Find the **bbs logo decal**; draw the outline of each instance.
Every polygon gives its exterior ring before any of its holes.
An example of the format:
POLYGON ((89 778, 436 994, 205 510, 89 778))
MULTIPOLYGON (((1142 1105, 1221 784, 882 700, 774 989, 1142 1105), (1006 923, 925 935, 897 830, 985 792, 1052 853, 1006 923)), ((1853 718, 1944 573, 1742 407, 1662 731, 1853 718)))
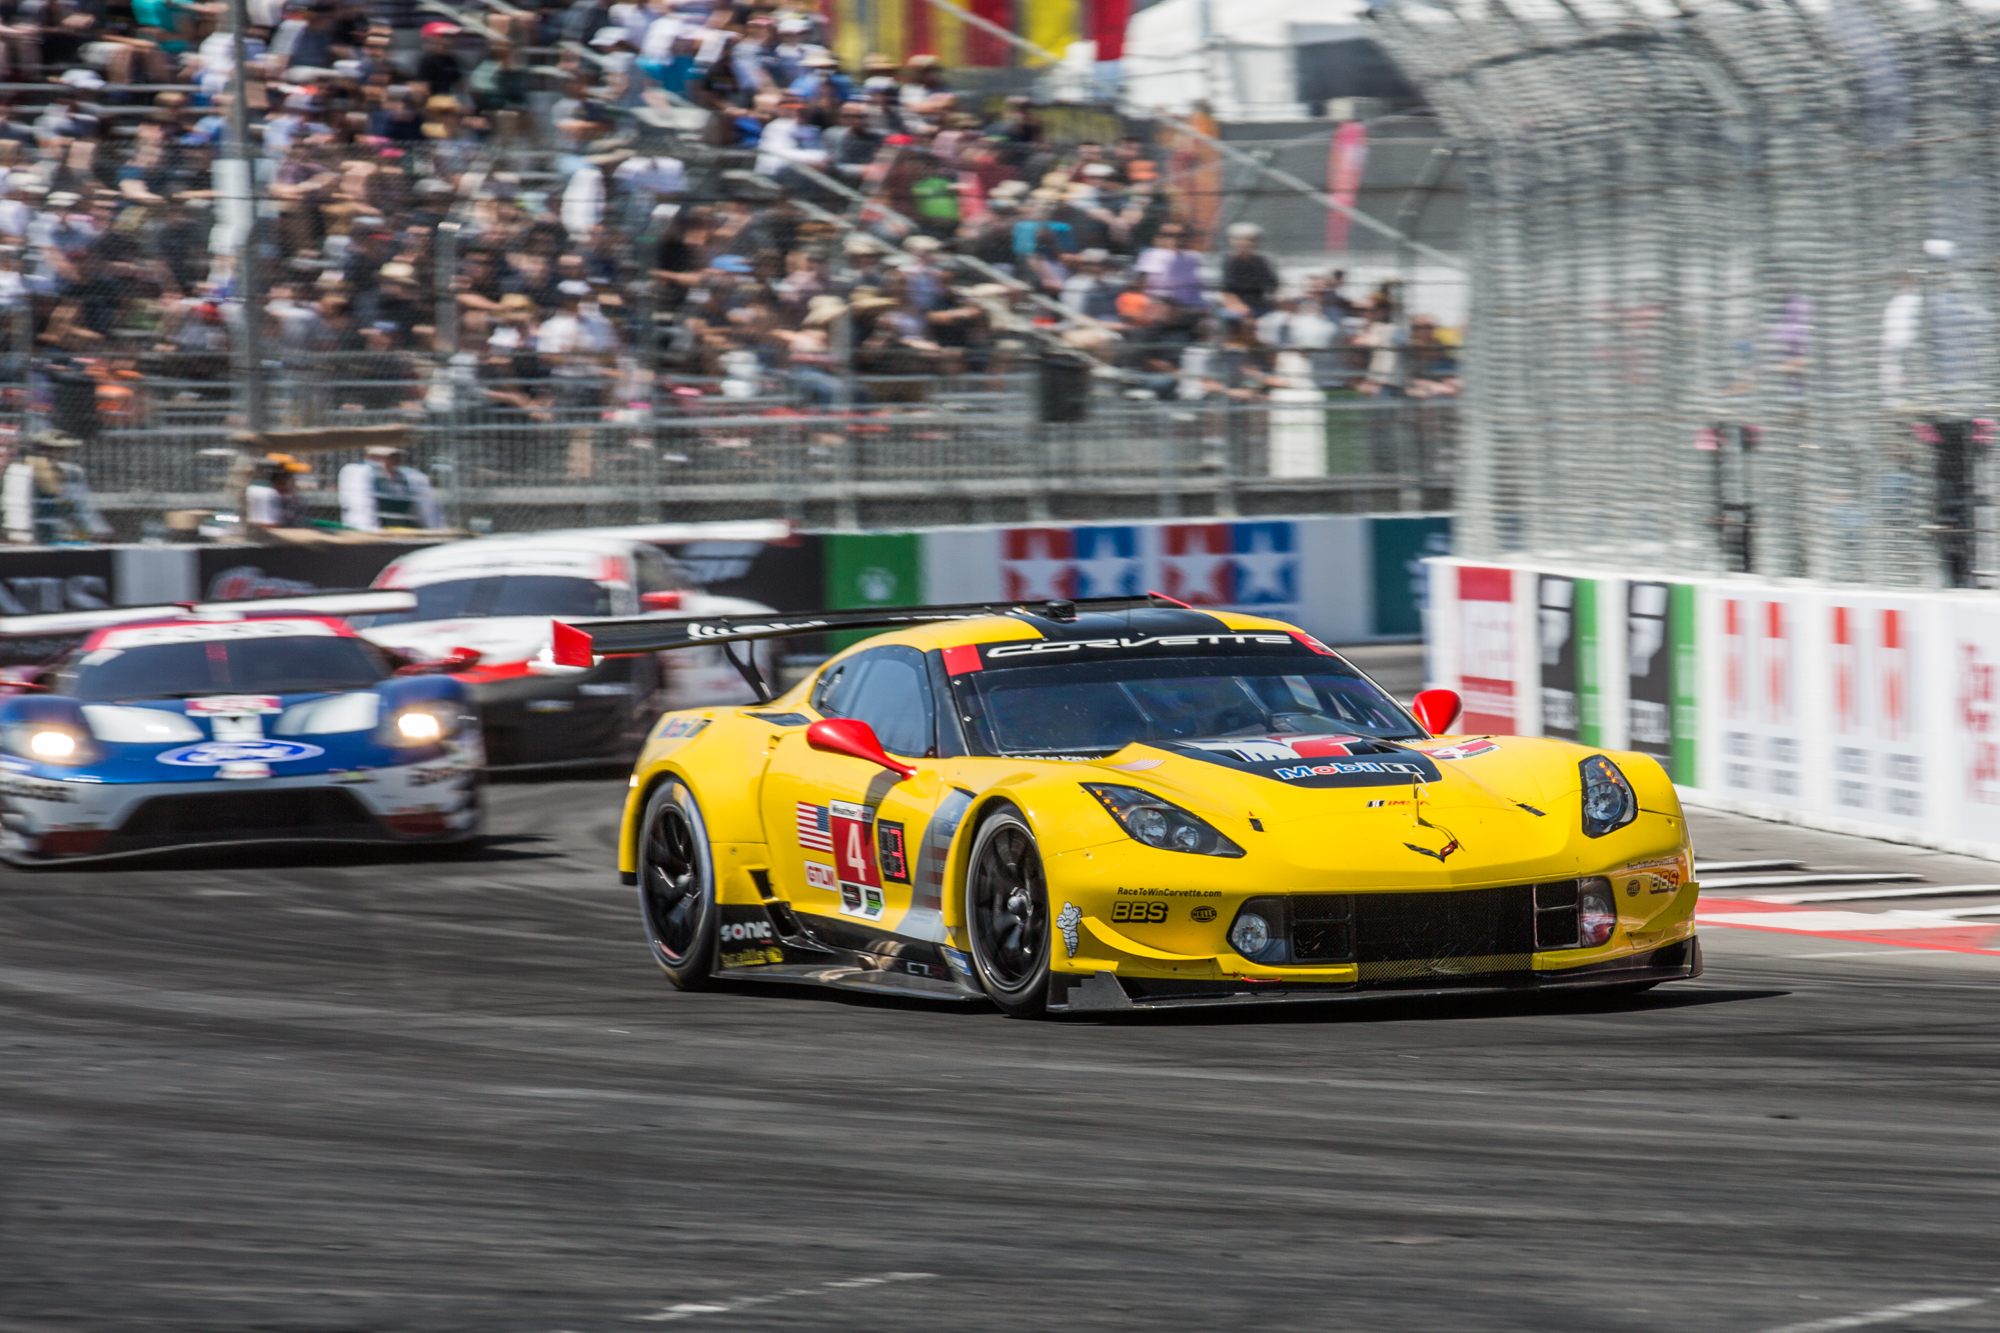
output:
POLYGON ((1163 901, 1154 900, 1150 901, 1118 901, 1113 904, 1112 921, 1117 922, 1148 923, 1162 923, 1167 920, 1168 904, 1163 901))
POLYGON ((753 922, 727 923, 720 927, 719 933, 722 940, 732 942, 755 941, 766 941, 772 939, 774 933, 771 924, 765 921, 751 921, 753 922))
POLYGON ((903 824, 891 821, 876 821, 876 836, 880 876, 885 882, 910 883, 903 824))

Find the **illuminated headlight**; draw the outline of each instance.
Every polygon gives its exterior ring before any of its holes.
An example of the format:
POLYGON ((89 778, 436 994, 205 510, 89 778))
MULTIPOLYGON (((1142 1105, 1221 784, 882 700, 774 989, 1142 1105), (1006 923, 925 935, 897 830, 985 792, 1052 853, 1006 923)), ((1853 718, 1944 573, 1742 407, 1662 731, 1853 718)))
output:
POLYGON ((1579 947, 1592 947, 1605 944, 1610 940, 1617 922, 1614 888, 1607 878, 1594 877, 1581 880, 1579 899, 1579 947))
POLYGON ((1637 812, 1636 797, 1622 772, 1605 756, 1595 755, 1581 762, 1580 769, 1583 793, 1582 812, 1583 830, 1588 837, 1600 837, 1632 822, 1637 812))
POLYGON ((1242 912, 1230 928, 1229 941, 1237 953, 1245 958, 1254 959, 1268 948, 1272 941, 1272 929, 1270 923, 1262 916, 1252 912, 1242 912))
POLYGON ((1243 857, 1244 850, 1199 817, 1142 789, 1115 785, 1084 783, 1083 787, 1094 795, 1132 838, 1146 845, 1163 850, 1228 857, 1243 857))
POLYGON ((462 716, 462 705, 453 700, 431 700, 401 708, 390 716, 379 734, 390 745, 408 748, 435 745, 455 734, 467 719, 462 716))
POLYGON ((3 748, 10 753, 43 763, 62 766, 78 766, 94 762, 99 752, 88 733, 79 728, 51 722, 25 722, 12 724, 5 728, 3 748))

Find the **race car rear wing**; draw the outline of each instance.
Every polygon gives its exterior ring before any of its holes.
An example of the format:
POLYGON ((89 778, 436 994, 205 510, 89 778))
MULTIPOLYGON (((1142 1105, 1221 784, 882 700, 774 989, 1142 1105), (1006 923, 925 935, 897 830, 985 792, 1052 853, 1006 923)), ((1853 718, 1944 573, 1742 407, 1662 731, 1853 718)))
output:
POLYGON ((413 592, 393 590, 345 590, 341 591, 227 601, 187 602, 145 606, 122 606, 88 610, 5 617, 0 617, 0 639, 84 634, 100 628, 184 615, 199 616, 245 612, 294 612, 330 616, 378 614, 415 608, 418 600, 413 592))
POLYGON ((631 655, 707 645, 717 645, 763 703, 774 697, 753 659, 739 658, 730 645, 741 642, 847 630, 882 630, 998 615, 1025 614, 1066 622, 1083 613, 1108 613, 1153 608, 1186 608, 1187 604, 1153 591, 1143 595, 1066 600, 971 603, 915 607, 873 608, 683 619, 652 617, 590 622, 587 630, 558 621, 553 623, 552 661, 561 666, 590 667, 598 657, 631 655))
POLYGON ((373 614, 410 609, 417 604, 413 592, 356 590, 240 600, 116 607, 30 615, 0 617, 0 667, 11 672, 33 668, 75 647, 96 629, 186 615, 224 615, 238 613, 298 613, 331 616, 373 614))

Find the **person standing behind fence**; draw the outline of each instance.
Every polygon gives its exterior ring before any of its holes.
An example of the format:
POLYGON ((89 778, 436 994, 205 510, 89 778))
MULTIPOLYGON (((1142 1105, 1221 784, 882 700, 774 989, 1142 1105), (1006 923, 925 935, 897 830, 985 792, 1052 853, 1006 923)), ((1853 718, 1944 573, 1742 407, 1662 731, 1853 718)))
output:
POLYGON ((100 514, 82 467, 59 456, 82 445, 80 440, 58 431, 44 431, 30 440, 23 455, 7 467, 0 481, 0 499, 8 540, 16 544, 52 545, 57 543, 102 540, 112 531, 100 514))
POLYGON ((406 452, 398 446, 370 446, 366 461, 345 465, 337 476, 343 527, 364 531, 435 529, 443 527, 441 509, 427 475, 405 464, 406 452))
POLYGON ((1152 246, 1142 251, 1135 262, 1134 271, 1142 277, 1146 295, 1185 313, 1189 323, 1196 319, 1203 302, 1201 255, 1181 223, 1169 222, 1158 229, 1152 246))

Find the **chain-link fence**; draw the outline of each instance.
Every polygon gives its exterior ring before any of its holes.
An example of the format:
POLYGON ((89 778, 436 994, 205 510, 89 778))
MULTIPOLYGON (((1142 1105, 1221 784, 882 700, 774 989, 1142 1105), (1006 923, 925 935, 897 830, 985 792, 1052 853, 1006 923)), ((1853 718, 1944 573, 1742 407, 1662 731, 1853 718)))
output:
POLYGON ((1729 570, 1888 584, 1992 585, 2000 564, 1994 522, 1995 310, 2000 308, 1999 18, 1977 5, 1845 0, 1810 6, 1691 1, 1666 10, 1609 1, 1400 0, 1377 13, 1383 40, 1468 152, 1475 282, 1458 542, 1463 553, 1560 552, 1688 572, 1729 570))

